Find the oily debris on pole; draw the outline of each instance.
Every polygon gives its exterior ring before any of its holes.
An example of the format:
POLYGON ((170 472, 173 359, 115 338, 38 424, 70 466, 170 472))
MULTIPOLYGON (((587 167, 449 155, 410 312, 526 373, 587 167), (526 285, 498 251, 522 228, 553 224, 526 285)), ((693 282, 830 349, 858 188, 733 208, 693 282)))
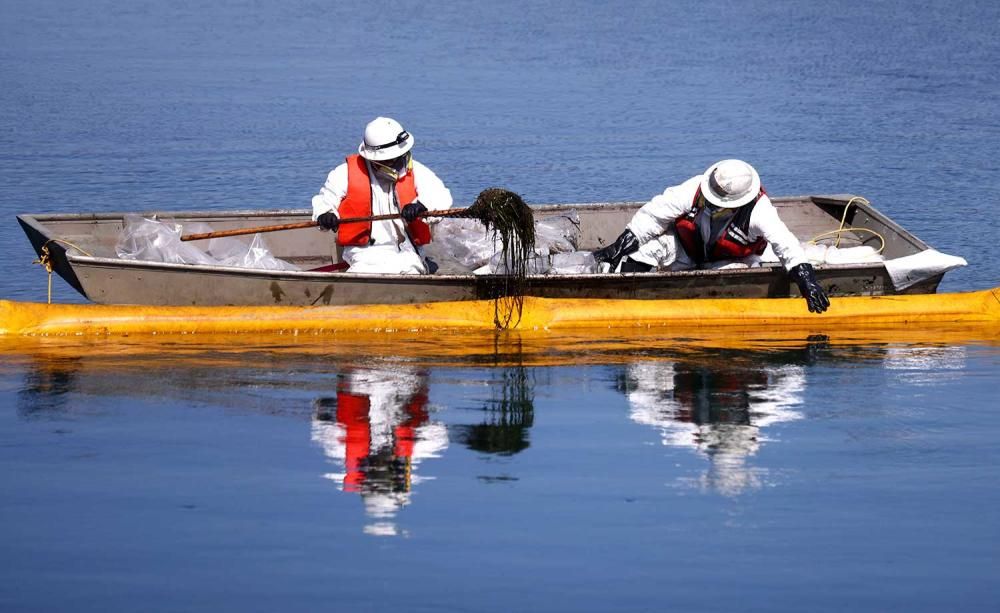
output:
POLYGON ((478 219, 486 226, 487 232, 492 232, 494 239, 499 238, 501 243, 500 262, 495 279, 494 323, 498 329, 506 329, 520 321, 527 284, 528 264, 534 253, 535 237, 534 219, 531 209, 518 194, 508 190, 494 187, 482 191, 467 211, 468 216, 478 219))

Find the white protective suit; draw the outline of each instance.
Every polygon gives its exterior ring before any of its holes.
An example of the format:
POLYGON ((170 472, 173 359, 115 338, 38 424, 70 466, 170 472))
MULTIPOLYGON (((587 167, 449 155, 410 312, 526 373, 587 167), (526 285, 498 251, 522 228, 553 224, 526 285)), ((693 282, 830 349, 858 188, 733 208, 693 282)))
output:
MULTIPOLYGON (((669 187, 661 194, 654 197, 639 210, 627 226, 640 242, 640 249, 629 258, 666 270, 682 270, 696 267, 695 261, 688 257, 673 231, 674 221, 692 210, 695 195, 703 176, 697 175, 679 185, 669 187)), ((761 196, 751 214, 748 232, 751 241, 761 237, 765 239, 787 271, 808 261, 797 237, 791 232, 780 218, 773 204, 766 194, 761 196)), ((740 263, 751 266, 759 264, 761 259, 754 257, 740 263)), ((732 262, 711 262, 712 268, 718 268, 733 264, 732 262)), ((708 225, 699 220, 698 226, 707 229, 708 225)))
MULTIPOLYGON (((428 270, 422 256, 406 235, 404 223, 401 219, 372 222, 372 245, 363 247, 349 246, 344 248, 343 258, 350 266, 348 272, 360 273, 409 274, 426 274, 428 270)), ((431 211, 450 209, 453 203, 451 194, 442 181, 426 166, 413 159, 411 170, 419 200, 431 211)), ((348 168, 346 162, 331 171, 319 193, 312 198, 312 219, 316 220, 321 214, 332 211, 340 218, 339 207, 348 190, 348 168)), ((397 203, 393 182, 376 173, 367 161, 372 193, 372 215, 396 214, 409 202, 397 203)), ((431 224, 438 220, 425 217, 424 222, 431 224)))

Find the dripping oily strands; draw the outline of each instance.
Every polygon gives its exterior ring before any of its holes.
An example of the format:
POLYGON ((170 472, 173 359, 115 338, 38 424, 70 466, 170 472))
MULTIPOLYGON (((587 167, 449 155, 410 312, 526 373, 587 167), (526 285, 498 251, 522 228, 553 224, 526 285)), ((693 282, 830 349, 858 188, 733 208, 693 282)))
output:
POLYGON ((501 243, 500 262, 496 274, 491 277, 490 293, 494 296, 494 323, 498 329, 506 329, 520 321, 527 284, 528 262, 533 255, 535 242, 535 231, 533 215, 530 208, 518 194, 501 188, 489 188, 482 191, 468 210, 468 216, 479 219, 495 239, 499 238, 501 243))

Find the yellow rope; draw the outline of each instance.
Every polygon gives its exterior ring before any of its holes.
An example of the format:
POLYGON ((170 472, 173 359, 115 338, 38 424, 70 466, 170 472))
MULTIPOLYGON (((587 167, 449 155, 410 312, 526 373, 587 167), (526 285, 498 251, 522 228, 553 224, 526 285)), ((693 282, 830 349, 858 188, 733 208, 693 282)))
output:
POLYGON ((850 207, 855 201, 859 201, 865 204, 871 204, 868 200, 859 196, 857 196, 850 199, 844 208, 844 211, 839 226, 836 230, 829 231, 818 234, 808 241, 808 244, 818 244, 817 241, 822 238, 831 235, 835 235, 838 237, 833 247, 839 247, 843 232, 867 232, 878 238, 881 242, 881 247, 875 252, 878 254, 882 253, 887 245, 884 236, 873 230, 866 228, 856 227, 845 227, 846 219, 850 207))
POLYGON ((47 270, 48 284, 48 303, 51 304, 52 292, 52 281, 53 265, 51 255, 49 248, 49 244, 53 242, 61 243, 77 250, 88 257, 93 257, 89 252, 70 242, 60 238, 53 238, 46 241, 43 245, 40 251, 40 256, 38 260, 33 261, 33 263, 42 265, 47 270))

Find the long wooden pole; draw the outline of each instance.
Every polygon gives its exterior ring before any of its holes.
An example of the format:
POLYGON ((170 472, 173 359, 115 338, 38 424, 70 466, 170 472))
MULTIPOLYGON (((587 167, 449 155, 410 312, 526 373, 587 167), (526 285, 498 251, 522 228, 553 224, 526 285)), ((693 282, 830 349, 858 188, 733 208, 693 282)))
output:
MULTIPOLYGON (((318 226, 318 221, 307 221, 284 224, 246 228, 241 228, 204 233, 181 235, 180 241, 189 241, 236 236, 277 231, 314 227, 318 226)), ((386 220, 400 218, 400 213, 340 219, 339 224, 386 220)), ((470 208, 460 208, 440 211, 427 211, 418 217, 460 217, 468 212, 470 208)))

